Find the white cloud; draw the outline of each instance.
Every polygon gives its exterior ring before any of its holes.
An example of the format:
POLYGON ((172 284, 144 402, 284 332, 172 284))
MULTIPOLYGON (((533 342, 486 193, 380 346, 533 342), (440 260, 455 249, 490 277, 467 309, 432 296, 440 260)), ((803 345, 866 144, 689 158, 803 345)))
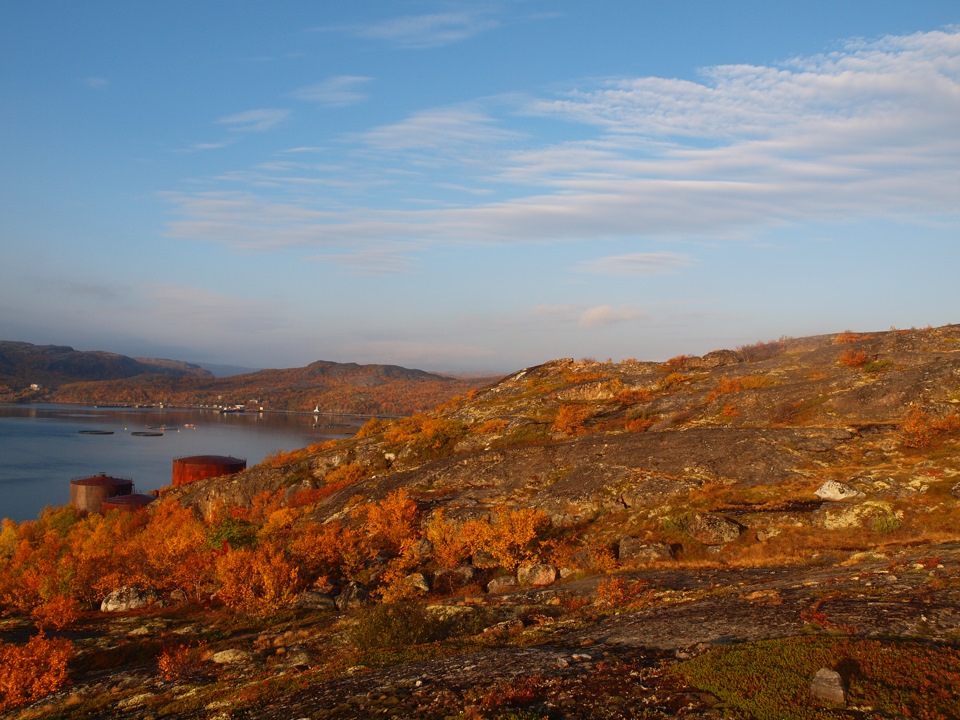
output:
MULTIPOLYGON (((397 274, 409 271, 413 265, 409 256, 405 252, 406 248, 391 246, 387 247, 373 247, 363 248, 355 252, 338 254, 333 253, 315 257, 318 262, 332 262, 345 265, 358 274, 366 275, 397 274)), ((409 248, 414 250, 414 245, 409 248)))
POLYGON ((363 38, 386 41, 399 47, 413 49, 422 49, 438 47, 459 42, 497 27, 499 22, 488 15, 489 8, 482 6, 477 6, 458 12, 453 12, 400 16, 378 23, 353 28, 354 34, 363 38))
MULTIPOLYGON (((957 221, 956 187, 960 186, 960 30, 854 42, 829 55, 797 59, 778 67, 724 66, 706 69, 700 82, 660 78, 620 78, 512 106, 526 113, 523 134, 509 126, 503 98, 417 112, 402 121, 343 137, 330 169, 300 175, 304 181, 325 178, 340 185, 324 184, 312 195, 299 186, 295 194, 265 196, 260 188, 290 186, 285 171, 258 169, 248 175, 246 193, 179 195, 173 200, 180 219, 171 225, 172 234, 261 248, 294 244, 335 245, 348 238, 352 253, 364 243, 380 252, 390 244, 453 242, 551 242, 608 238, 655 239, 683 238, 742 239, 771 226, 890 219, 900 222, 957 221), (539 118, 576 123, 577 140, 536 140, 530 131, 539 118), (450 187, 496 189, 497 199, 459 192, 452 201, 450 187), (222 213, 220 205, 228 199, 239 212, 222 213), (402 188, 406 195, 400 200, 383 189, 402 188)), ((633 272, 682 266, 682 256, 620 258, 633 272)), ((254 130, 284 119, 286 111, 249 111, 282 115, 231 115, 228 123, 254 130)), ((617 259, 604 259, 581 267, 591 272, 612 272, 617 259)))
POLYGON ((271 129, 285 120, 290 115, 290 110, 265 108, 248 110, 219 118, 214 122, 218 124, 227 126, 230 130, 238 132, 261 132, 271 129))
POLYGON ((86 86, 92 89, 101 89, 107 86, 109 83, 107 79, 99 76, 84 77, 82 81, 86 86))
POLYGON ((373 78, 358 76, 337 76, 316 84, 299 88, 292 93, 294 97, 300 100, 319 103, 331 107, 345 107, 357 104, 366 100, 368 95, 358 90, 373 78))
POLYGON ((516 139, 520 134, 499 127, 496 120, 475 107, 458 106, 447 108, 439 108, 422 111, 394 124, 381 126, 358 136, 364 143, 380 150, 395 151, 412 149, 440 153, 448 151, 453 147, 476 146, 486 146, 516 139))
POLYGON ((676 269, 691 265, 693 260, 689 255, 664 251, 659 252, 639 253, 605 257, 583 263, 579 266, 582 271, 595 274, 633 276, 660 274, 668 273, 676 269))
POLYGON ((615 307, 606 304, 588 307, 561 304, 557 305, 544 304, 533 307, 534 315, 547 318, 554 318, 564 323, 575 324, 585 328, 606 326, 618 323, 647 318, 647 313, 629 305, 615 307))
POLYGON ((617 308, 607 305, 601 305, 586 309, 579 314, 578 324, 582 327, 599 327, 634 320, 646 318, 646 313, 630 306, 622 306, 617 308))

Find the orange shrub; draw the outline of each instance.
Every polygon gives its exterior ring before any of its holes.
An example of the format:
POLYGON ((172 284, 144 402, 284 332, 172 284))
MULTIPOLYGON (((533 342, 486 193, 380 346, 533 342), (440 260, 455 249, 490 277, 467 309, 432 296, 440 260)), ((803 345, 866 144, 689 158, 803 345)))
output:
POLYGON ((348 527, 338 521, 323 524, 309 523, 304 525, 290 542, 288 548, 291 558, 302 571, 307 581, 319 577, 341 575, 350 579, 355 579, 368 557, 363 535, 359 529, 348 527))
POLYGON ((522 508, 514 510, 500 510, 490 524, 488 534, 481 541, 481 547, 492 554, 502 567, 512 570, 524 560, 536 559, 538 554, 537 541, 542 533, 550 527, 550 518, 542 511, 535 508, 522 508))
POLYGON ((250 615, 265 617, 292 603, 301 588, 299 569, 289 560, 279 548, 266 544, 253 549, 229 550, 216 559, 216 572, 220 587, 217 594, 228 607, 250 615))
POLYGON ((163 680, 169 682, 184 679, 200 670, 206 650, 204 642, 194 648, 189 645, 181 645, 164 648, 158 659, 158 669, 163 680))
POLYGON ((483 435, 488 435, 497 434, 503 431, 508 426, 508 421, 503 419, 491 419, 483 423, 475 429, 475 433, 483 435))
MULTIPOLYGON (((462 524, 448 520, 443 510, 438 510, 430 518, 424 531, 424 536, 433 546, 432 556, 439 567, 454 567, 460 564, 469 557, 477 548, 479 544, 476 532, 465 532, 462 524)), ((476 530, 475 525, 471 525, 469 530, 476 530)))
POLYGON ((847 344, 857 342, 863 339, 863 336, 855 334, 848 329, 834 336, 833 341, 834 344, 847 344))
POLYGON ((691 376, 678 372, 673 372, 660 379, 659 386, 661 390, 666 390, 672 388, 689 380, 691 376))
POLYGON ((73 645, 66 639, 46 639, 42 632, 23 645, 9 644, 0 642, 0 712, 2 712, 42 697, 58 690, 67 683, 67 665, 73 654, 73 645))
POLYGON ((866 364, 868 360, 868 357, 865 351, 859 350, 847 349, 842 352, 838 360, 838 363, 846 367, 860 367, 866 364))
POLYGON ((732 419, 740 414, 740 412, 735 405, 731 404, 725 406, 721 409, 720 414, 724 417, 732 419))
POLYGON ((667 360, 660 365, 661 371, 667 374, 675 373, 684 367, 690 356, 684 355, 678 355, 667 360))
POLYGON ((714 389, 709 392, 705 399, 710 402, 724 395, 767 386, 771 384, 771 380, 765 377, 757 375, 751 375, 743 377, 721 377, 718 381, 714 389))
POLYGON ((656 422, 657 418, 655 417, 640 417, 642 418, 631 419, 627 419, 624 424, 624 429, 629 432, 645 432, 656 422))
POLYGON ((31 615, 36 626, 42 630, 47 627, 51 627, 55 629, 62 629, 73 624, 81 616, 81 607, 78 601, 71 595, 65 593, 56 595, 32 609, 31 615))
POLYGON ((407 489, 402 488, 390 494, 382 501, 365 506, 362 511, 366 521, 364 526, 371 549, 371 555, 381 550, 395 556, 400 554, 404 541, 414 538, 419 535, 419 514, 416 503, 410 498, 407 489))
POLYGON ((373 436, 383 432, 386 426, 385 422, 377 418, 371 418, 355 433, 355 438, 361 439, 373 436))
POLYGON ((603 579, 598 583, 596 593, 596 601, 598 605, 614 608, 626 608, 635 607, 644 603, 650 598, 651 593, 648 588, 648 582, 642 579, 630 580, 618 576, 603 579))
POLYGON ((904 445, 913 448, 923 448, 932 444, 940 435, 953 433, 960 430, 960 415, 953 413, 944 417, 938 418, 916 405, 912 405, 900 425, 900 434, 904 445))
POLYGON ((641 389, 627 389, 619 391, 614 398, 615 402, 624 405, 633 405, 641 403, 645 403, 651 401, 653 396, 649 389, 639 388, 641 389))
POLYGON ((574 405, 563 405, 560 408, 552 428, 555 431, 570 436, 582 435, 586 433, 585 421, 592 416, 591 410, 587 407, 574 405))

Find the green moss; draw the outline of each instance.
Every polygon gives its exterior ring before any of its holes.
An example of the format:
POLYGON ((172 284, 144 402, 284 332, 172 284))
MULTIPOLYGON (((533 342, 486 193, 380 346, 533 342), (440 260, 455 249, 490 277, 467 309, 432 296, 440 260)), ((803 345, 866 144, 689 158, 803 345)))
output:
POLYGON ((677 666, 676 672, 691 685, 717 695, 731 716, 741 718, 782 718, 786 720, 817 720, 837 717, 836 712, 818 706, 809 696, 810 682, 820 667, 835 669, 849 678, 849 704, 871 706, 885 716, 904 716, 930 719, 956 717, 960 704, 960 651, 951 647, 940 647, 916 643, 816 636, 768 640, 712 649, 677 666))

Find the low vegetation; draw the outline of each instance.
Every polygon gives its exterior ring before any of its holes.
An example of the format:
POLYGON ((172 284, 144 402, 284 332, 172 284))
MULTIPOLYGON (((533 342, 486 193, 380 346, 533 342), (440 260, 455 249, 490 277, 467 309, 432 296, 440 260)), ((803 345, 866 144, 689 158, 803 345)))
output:
POLYGON ((960 636, 952 620, 960 606, 960 513, 960 328, 949 328, 782 340, 659 363, 562 360, 520 372, 500 383, 401 419, 371 419, 355 437, 275 455, 227 483, 212 479, 169 491, 146 512, 80 516, 70 507, 48 508, 33 522, 2 521, 0 546, 0 709, 31 717, 256 717, 271 702, 297 718, 324 707, 327 718, 395 714, 399 717, 676 717, 695 707, 730 717, 827 718, 837 714, 809 702, 809 680, 819 667, 844 670, 851 711, 869 717, 957 717, 960 636), (101 602, 120 588, 135 588, 145 605, 113 616, 99 611, 101 602), (712 621, 752 624, 742 643, 713 646, 712 621), (665 607, 687 619, 663 628, 665 607), (122 673, 108 698, 95 688, 122 673), (869 615, 870 603, 886 603, 884 613, 869 615), (429 666, 433 675, 402 671, 429 666))

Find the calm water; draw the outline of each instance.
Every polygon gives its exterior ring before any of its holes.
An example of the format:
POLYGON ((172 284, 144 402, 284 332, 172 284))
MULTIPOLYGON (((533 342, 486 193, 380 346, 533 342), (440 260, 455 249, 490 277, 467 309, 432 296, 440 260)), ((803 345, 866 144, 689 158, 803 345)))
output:
POLYGON ((69 503, 69 480, 100 473, 133 479, 137 492, 144 492, 171 484, 173 458, 201 454, 229 455, 246 459, 248 468, 262 460, 268 453, 298 449, 325 439, 352 436, 364 419, 287 414, 220 414, 203 410, 107 408, 55 405, 0 405, 0 516, 20 521, 35 518, 43 506, 69 503), (143 437, 130 434, 160 425, 171 426, 159 437, 143 437), (111 435, 80 434, 80 430, 109 430, 111 435))

